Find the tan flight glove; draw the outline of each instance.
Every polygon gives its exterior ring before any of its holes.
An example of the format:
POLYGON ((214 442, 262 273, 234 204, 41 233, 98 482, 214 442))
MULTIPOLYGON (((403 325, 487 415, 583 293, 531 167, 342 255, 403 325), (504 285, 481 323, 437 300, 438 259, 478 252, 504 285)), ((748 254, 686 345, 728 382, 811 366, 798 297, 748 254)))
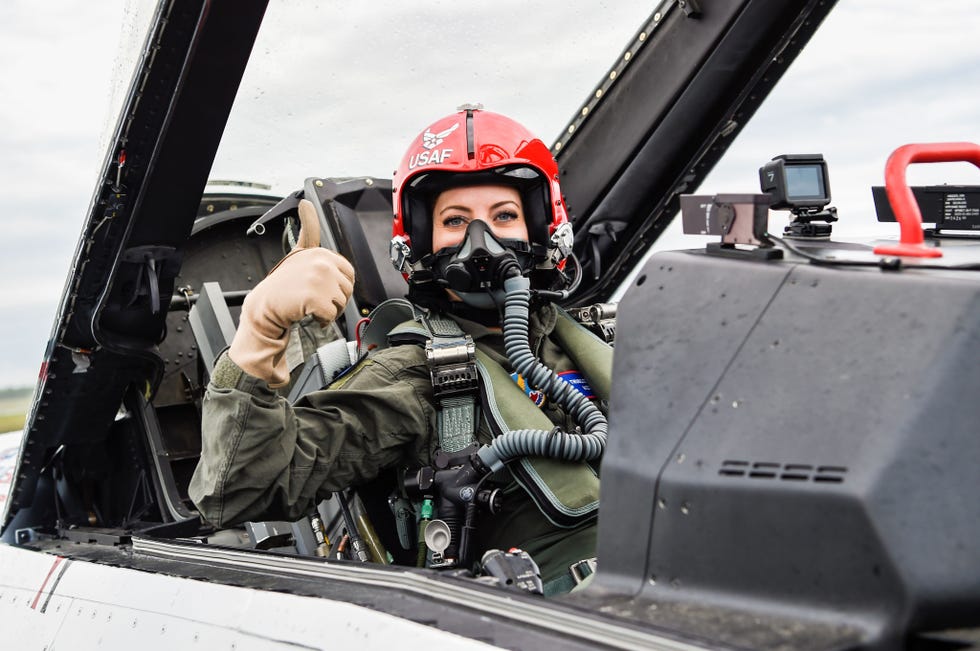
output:
POLYGON ((290 326, 310 314, 323 326, 333 322, 344 308, 352 293, 355 274, 352 265, 341 255, 319 246, 320 234, 319 221, 312 203, 305 199, 300 201, 298 208, 301 226, 297 244, 245 298, 236 334, 228 352, 230 359, 248 374, 264 380, 273 388, 285 386, 290 380, 285 358, 290 326))

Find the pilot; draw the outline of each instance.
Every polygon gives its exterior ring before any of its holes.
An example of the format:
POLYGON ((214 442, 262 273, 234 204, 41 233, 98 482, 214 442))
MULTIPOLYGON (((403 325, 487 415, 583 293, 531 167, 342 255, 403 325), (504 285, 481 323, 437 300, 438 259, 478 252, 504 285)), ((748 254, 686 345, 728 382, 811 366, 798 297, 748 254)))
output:
POLYGON ((208 521, 219 527, 266 519, 300 519, 333 492, 366 484, 388 468, 442 470, 464 466, 470 482, 490 504, 436 502, 454 513, 452 535, 458 537, 463 513, 477 517, 468 542, 474 561, 486 550, 519 548, 529 553, 540 568, 546 595, 571 590, 594 565, 598 492, 598 458, 604 438, 612 351, 552 303, 570 283, 571 229, 561 195, 557 164, 545 144, 512 119, 468 105, 432 124, 414 139, 394 175, 392 261, 407 279, 411 322, 387 334, 390 345, 378 346, 323 390, 313 391, 292 405, 273 390, 289 381, 284 357, 290 325, 310 314, 323 325, 337 318, 352 293, 355 271, 344 257, 319 246, 313 205, 300 205, 303 226, 298 245, 246 297, 233 344, 217 360, 203 403, 202 454, 190 485, 190 496, 208 521), (477 375, 439 366, 439 351, 462 351, 463 364, 477 375))

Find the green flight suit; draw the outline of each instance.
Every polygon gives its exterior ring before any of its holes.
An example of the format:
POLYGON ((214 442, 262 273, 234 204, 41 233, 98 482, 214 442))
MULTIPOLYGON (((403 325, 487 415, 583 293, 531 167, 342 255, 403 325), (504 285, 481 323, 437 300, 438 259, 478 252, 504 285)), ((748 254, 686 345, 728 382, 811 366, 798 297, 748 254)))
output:
MULTIPOLYGON (((398 465, 427 466, 438 443, 436 407, 423 349, 416 345, 401 345, 378 350, 328 389, 312 392, 292 406, 267 386, 266 382, 245 374, 224 353, 218 360, 203 402, 202 454, 188 491, 203 516, 217 527, 264 519, 300 519, 331 492, 372 481, 382 469, 398 465)), ((506 487, 503 512, 480 517, 476 559, 488 548, 522 547, 538 562, 546 582, 567 573, 569 563, 595 556, 595 519, 570 529, 556 527, 543 516, 524 490, 511 481, 506 487)), ((578 370, 553 336, 558 313, 550 304, 532 314, 529 323, 531 348, 540 361, 556 372, 578 370)), ((502 335, 473 322, 456 319, 487 356, 512 371, 504 353, 502 335)), ((570 430, 575 423, 562 409, 545 398, 542 410, 554 424, 570 430)), ((476 436, 482 444, 490 440, 491 435, 484 418, 476 436)))

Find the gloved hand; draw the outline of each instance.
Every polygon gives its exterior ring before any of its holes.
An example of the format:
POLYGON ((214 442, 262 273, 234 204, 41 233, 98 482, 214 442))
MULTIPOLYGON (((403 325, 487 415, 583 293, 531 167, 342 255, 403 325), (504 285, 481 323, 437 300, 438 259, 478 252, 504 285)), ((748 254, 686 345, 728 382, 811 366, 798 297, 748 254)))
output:
POLYGON ((352 293, 355 273, 351 264, 339 254, 319 246, 320 232, 319 223, 313 203, 304 199, 298 205, 301 227, 297 244, 245 298, 236 334, 228 351, 230 359, 247 373, 267 381, 271 388, 285 386, 289 380, 289 371, 284 359, 291 325, 310 314, 323 326, 332 322, 344 308, 352 293))

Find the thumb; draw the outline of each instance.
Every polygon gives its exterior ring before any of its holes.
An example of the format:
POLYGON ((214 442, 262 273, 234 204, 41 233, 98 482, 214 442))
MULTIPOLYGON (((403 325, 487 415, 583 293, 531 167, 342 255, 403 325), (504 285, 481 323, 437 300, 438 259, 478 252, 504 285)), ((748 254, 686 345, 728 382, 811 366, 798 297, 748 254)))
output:
POLYGON ((320 226, 319 219, 314 206, 308 199, 303 199, 299 202, 298 209, 301 227, 297 240, 296 249, 314 248, 320 246, 320 226))

